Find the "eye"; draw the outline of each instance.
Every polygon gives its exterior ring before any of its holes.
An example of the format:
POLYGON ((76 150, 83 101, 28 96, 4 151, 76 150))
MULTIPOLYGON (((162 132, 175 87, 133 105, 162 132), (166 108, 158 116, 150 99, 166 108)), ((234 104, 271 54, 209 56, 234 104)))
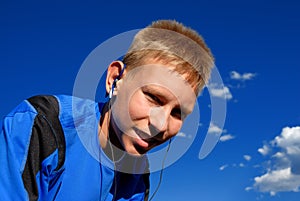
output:
POLYGON ((154 94, 146 91, 142 92, 144 93, 149 101, 156 104, 161 105, 164 103, 160 100, 161 99, 154 94))
POLYGON ((171 111, 171 115, 175 118, 181 120, 183 120, 185 116, 184 117, 184 113, 183 115, 180 108, 175 108, 171 111))

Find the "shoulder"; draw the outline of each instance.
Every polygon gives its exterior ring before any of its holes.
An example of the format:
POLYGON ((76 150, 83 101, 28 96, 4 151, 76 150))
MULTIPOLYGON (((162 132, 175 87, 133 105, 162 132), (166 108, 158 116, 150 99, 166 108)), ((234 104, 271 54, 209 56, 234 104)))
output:
POLYGON ((47 116, 58 116, 60 120, 61 120, 63 124, 72 120, 75 121, 82 118, 87 118, 87 117, 96 115, 97 120, 100 116, 100 112, 104 104, 93 101, 95 100, 86 99, 68 95, 39 95, 31 97, 27 100, 37 113, 47 116))

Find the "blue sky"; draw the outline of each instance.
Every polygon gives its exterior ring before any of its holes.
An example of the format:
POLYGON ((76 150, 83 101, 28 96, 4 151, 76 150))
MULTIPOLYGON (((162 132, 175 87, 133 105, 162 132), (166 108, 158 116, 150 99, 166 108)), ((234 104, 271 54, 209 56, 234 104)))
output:
MULTIPOLYGON (((1 88, 0 111, 1 118, 22 100, 36 94, 71 94, 76 75, 82 63, 92 50, 102 42, 122 32, 144 27, 154 20, 161 19, 175 19, 197 30, 205 39, 216 59, 216 65, 222 77, 225 87, 223 91, 227 92, 227 112, 224 129, 211 125, 209 131, 209 99, 207 89, 199 99, 201 120, 197 137, 183 157, 165 170, 162 184, 154 200, 191 200, 224 201, 240 200, 247 201, 259 200, 270 201, 298 201, 300 196, 298 191, 300 184, 300 138, 300 97, 299 93, 300 45, 300 6, 298 2, 290 0, 282 1, 227 1, 215 0, 196 3, 190 0, 180 1, 153 1, 116 1, 103 3, 99 1, 46 1, 0 1, 0 84, 1 88), (206 133, 213 135, 217 129, 222 129, 222 139, 207 157, 200 161, 198 154, 206 133)), ((152 190, 156 186, 159 174, 152 174, 152 190)), ((189 132, 177 140, 189 140, 189 132)), ((215 96, 221 95, 214 92, 215 96)))

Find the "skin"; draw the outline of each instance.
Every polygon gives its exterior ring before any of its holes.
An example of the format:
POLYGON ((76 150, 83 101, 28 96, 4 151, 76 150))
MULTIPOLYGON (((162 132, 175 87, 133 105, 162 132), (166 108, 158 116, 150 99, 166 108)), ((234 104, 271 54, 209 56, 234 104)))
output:
MULTIPOLYGON (((153 148, 167 141, 178 133, 183 123, 186 116, 192 112, 196 99, 194 89, 185 81, 184 77, 173 71, 173 66, 164 66, 157 62, 151 64, 133 69, 128 72, 125 70, 121 79, 117 82, 112 99, 112 107, 106 106, 104 110, 104 114, 101 120, 100 125, 102 131, 99 135, 101 145, 104 150, 108 150, 108 138, 115 147, 130 154, 139 156, 144 154, 153 148)), ((123 67, 122 62, 116 61, 109 64, 106 82, 106 91, 109 92, 115 79, 118 77, 123 67)))

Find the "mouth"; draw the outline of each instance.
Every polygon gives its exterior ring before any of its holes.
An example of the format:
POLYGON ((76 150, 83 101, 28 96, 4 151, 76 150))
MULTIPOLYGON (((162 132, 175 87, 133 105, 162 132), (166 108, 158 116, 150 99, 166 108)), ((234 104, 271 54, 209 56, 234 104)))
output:
POLYGON ((143 131, 135 127, 133 129, 137 135, 137 141, 138 145, 140 145, 142 147, 146 149, 151 147, 156 144, 160 144, 161 143, 160 140, 156 139, 155 137, 151 137, 151 135, 146 132, 143 131))

